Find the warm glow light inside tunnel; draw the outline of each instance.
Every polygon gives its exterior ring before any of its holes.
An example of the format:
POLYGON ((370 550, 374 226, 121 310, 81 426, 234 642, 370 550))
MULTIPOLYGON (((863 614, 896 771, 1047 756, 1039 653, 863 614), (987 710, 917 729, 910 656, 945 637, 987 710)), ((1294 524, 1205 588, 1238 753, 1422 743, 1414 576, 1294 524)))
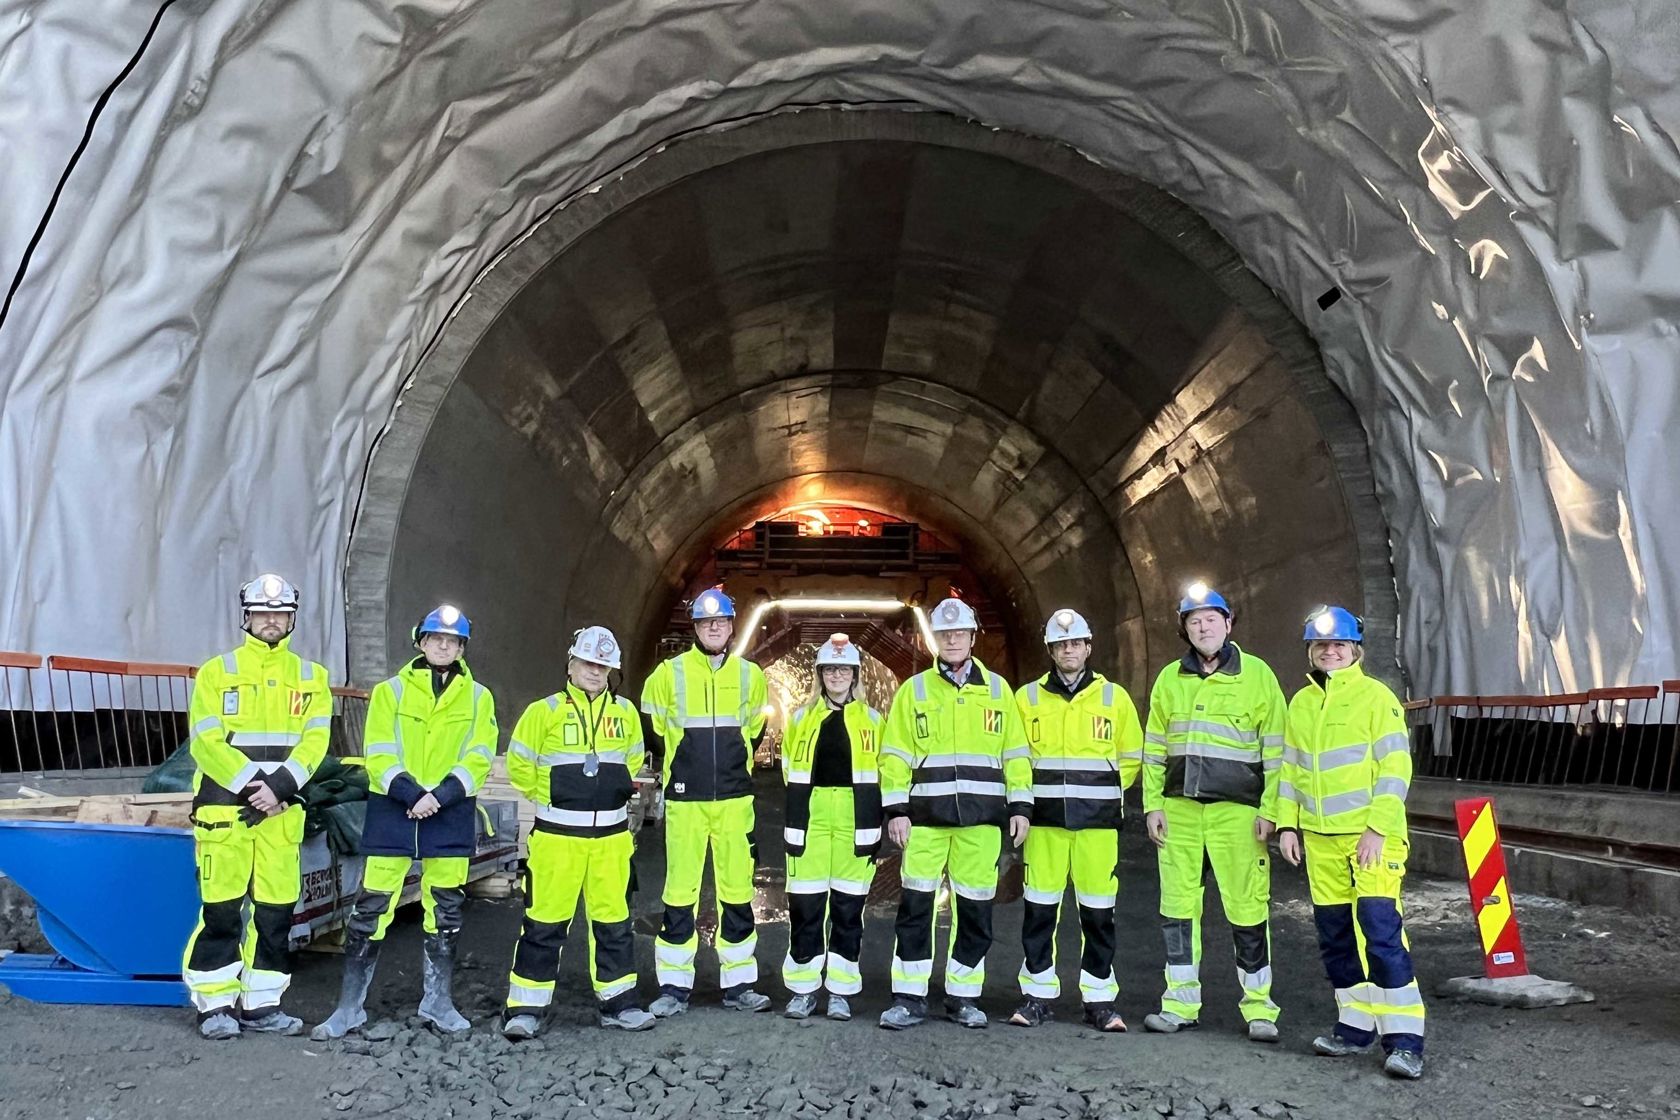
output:
POLYGON ((841 611, 855 611, 871 613, 889 613, 910 607, 930 655, 934 654, 937 648, 931 627, 923 610, 896 599, 884 598, 841 598, 801 597, 771 600, 758 604, 750 614, 739 635, 733 652, 736 657, 743 657, 765 615, 773 608, 792 612, 841 611))

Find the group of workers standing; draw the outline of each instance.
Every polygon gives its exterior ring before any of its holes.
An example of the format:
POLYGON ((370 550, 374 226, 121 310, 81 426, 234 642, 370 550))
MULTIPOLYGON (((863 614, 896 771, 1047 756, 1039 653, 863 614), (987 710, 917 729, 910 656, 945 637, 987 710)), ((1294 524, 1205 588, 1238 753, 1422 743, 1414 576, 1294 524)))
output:
MULTIPOLYGON (((983 989, 1003 842, 1024 850, 1020 1027, 1044 1024, 1059 990, 1054 932, 1071 882, 1083 941, 1078 978, 1086 1023, 1100 1032, 1124 1032, 1114 968, 1122 798, 1140 776, 1148 837, 1158 850, 1166 992, 1144 1028, 1171 1035, 1200 1025, 1204 871, 1210 869, 1231 927, 1248 1039, 1277 1042, 1269 931, 1271 839, 1289 864, 1306 866, 1323 963, 1336 995, 1337 1023, 1312 1046, 1327 1057, 1360 1054, 1379 1042, 1391 1077, 1421 1077, 1424 1016, 1398 903, 1408 850, 1404 805, 1412 767, 1401 706, 1389 688, 1362 671, 1363 622, 1342 607, 1320 607, 1306 620, 1307 682, 1287 705, 1272 669, 1231 641, 1232 607, 1199 582, 1177 606, 1186 652, 1156 676, 1144 724, 1125 690, 1091 669, 1092 629, 1073 609, 1053 612, 1043 632, 1051 669, 1017 690, 973 655, 978 622, 970 605, 950 597, 931 611, 936 663, 900 685, 885 718, 861 698, 862 653, 841 633, 818 647, 814 696, 788 718, 782 745, 789 922, 785 1016, 846 1019, 863 984, 859 963, 865 904, 884 840, 903 852, 886 1029, 911 1029, 927 1018, 939 894, 948 880, 954 915, 943 979, 946 1015, 966 1028, 988 1026, 976 1000, 983 989)), ((526 868, 524 921, 512 964, 501 1031, 511 1039, 533 1038, 553 997, 559 958, 582 902, 600 1024, 637 1031, 686 1011, 695 982, 697 904, 709 850, 718 905, 716 949, 723 1006, 751 1012, 772 1006, 758 988, 752 759, 769 711, 762 669, 729 651, 735 605, 717 588, 693 601, 694 646, 655 668, 637 706, 608 687, 622 656, 613 632, 595 625, 574 634, 564 688, 526 707, 510 736, 508 781, 537 807, 526 868), (638 1001, 630 913, 633 779, 652 749, 662 763, 666 871, 655 959, 659 995, 645 1010, 638 1001)), ((287 650, 298 594, 287 581, 265 574, 241 590, 246 641, 200 669, 193 696, 191 752, 199 767, 194 821, 203 909, 183 967, 205 1038, 303 1029, 279 1004, 289 980, 287 938, 298 893, 302 810, 293 797, 326 754, 331 705, 324 670, 287 650)), ((363 881, 348 921, 340 1005, 311 1037, 333 1039, 360 1028, 379 948, 412 861, 420 861, 424 928, 422 1018, 449 1033, 469 1028, 449 996, 477 806, 498 741, 493 699, 465 665, 470 621, 447 605, 429 613, 412 634, 420 655, 371 692, 364 751, 370 786, 363 881)))

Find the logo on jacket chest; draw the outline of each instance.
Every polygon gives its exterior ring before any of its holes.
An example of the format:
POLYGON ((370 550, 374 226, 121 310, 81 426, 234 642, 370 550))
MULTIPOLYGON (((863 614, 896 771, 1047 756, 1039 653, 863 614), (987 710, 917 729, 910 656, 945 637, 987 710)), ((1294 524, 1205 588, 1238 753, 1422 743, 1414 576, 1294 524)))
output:
POLYGON ((1002 729, 1003 711, 995 709, 984 709, 983 714, 983 725, 985 734, 1000 734, 1002 729))
POLYGON ((1095 740, 1104 742, 1113 741, 1113 724, 1111 718, 1094 715, 1091 719, 1091 734, 1095 740))
POLYGON ((305 715, 310 704, 311 694, 302 690, 291 690, 289 694, 289 712, 292 717, 299 718, 305 715))

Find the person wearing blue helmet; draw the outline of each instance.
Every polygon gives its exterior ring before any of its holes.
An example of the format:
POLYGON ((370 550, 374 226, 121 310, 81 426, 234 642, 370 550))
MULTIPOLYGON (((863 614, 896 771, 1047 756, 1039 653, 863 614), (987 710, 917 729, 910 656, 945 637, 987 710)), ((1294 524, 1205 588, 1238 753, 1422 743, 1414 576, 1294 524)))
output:
POLYGON ((360 852, 366 857, 362 883, 347 923, 341 998, 333 1014, 310 1033, 318 1041, 341 1037, 365 1024, 364 1002, 373 976, 379 950, 413 859, 422 863, 420 893, 424 916, 422 1018, 446 1033, 464 1032, 471 1026, 452 1003, 451 983, 470 858, 476 847, 476 794, 488 777, 499 736, 491 692, 475 680, 463 657, 472 632, 470 620, 458 608, 447 604, 430 611, 411 632, 420 654, 370 693, 363 749, 370 787, 360 852))
POLYGON ((1270 871, 1267 842, 1273 830, 1283 745, 1284 697, 1271 667, 1230 640, 1233 611, 1224 596, 1200 581, 1189 586, 1179 604, 1179 627, 1188 649, 1159 673, 1150 695, 1142 769, 1147 832, 1158 850, 1162 926, 1166 952, 1166 987, 1160 1011, 1145 1017, 1147 1031, 1171 1033, 1197 1028, 1203 999, 1199 973, 1205 866, 1211 867, 1232 932, 1247 1038, 1260 1043, 1277 1043, 1279 1007, 1272 1001, 1269 931, 1270 871))
POLYGON ((708 848, 711 852, 719 911, 717 952, 724 1007, 753 1012, 768 1010, 771 998, 753 989, 757 979, 755 916, 753 912, 755 857, 752 767, 755 747, 766 728, 767 682, 759 665, 729 653, 736 611, 733 601, 718 587, 699 593, 691 608, 696 644, 657 667, 644 686, 641 702, 649 748, 663 752, 666 858, 662 924, 654 948, 660 995, 648 1009, 662 1019, 686 1012, 694 984, 697 946, 696 914, 708 848))
POLYGON ((1412 770, 1409 739, 1400 701, 1385 684, 1366 674, 1362 665, 1364 622, 1341 606, 1323 606, 1308 616, 1303 633, 1309 667, 1307 683, 1290 702, 1285 733, 1285 754, 1278 799, 1279 851, 1291 866, 1305 862, 1323 963, 1334 990, 1338 1013, 1334 1029, 1313 1041, 1315 1052, 1332 1058, 1361 1054, 1380 1040, 1388 1076, 1412 1081, 1422 1076, 1425 1013, 1401 918, 1400 895, 1409 848, 1405 806, 1412 770))

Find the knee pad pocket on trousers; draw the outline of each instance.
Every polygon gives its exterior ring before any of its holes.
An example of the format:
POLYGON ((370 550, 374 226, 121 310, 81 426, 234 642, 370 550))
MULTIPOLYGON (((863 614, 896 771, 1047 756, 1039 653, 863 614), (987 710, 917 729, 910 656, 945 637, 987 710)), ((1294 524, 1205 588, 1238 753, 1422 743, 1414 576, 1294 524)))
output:
POLYGON ((631 922, 627 919, 617 922, 591 922, 595 945, 595 961, 598 980, 605 981, 618 979, 631 973, 634 968, 634 941, 631 922))
POLYGON ((1364 967, 1360 962, 1354 929, 1353 906, 1346 904, 1314 906, 1314 918, 1319 940, 1322 960, 1332 987, 1348 988, 1365 981, 1364 967))
POLYGON ((1232 931, 1237 965, 1242 971, 1250 973, 1258 972, 1269 964, 1269 950, 1266 924, 1247 926, 1232 926, 1232 931))
POLYGON ((725 942, 738 943, 746 940, 755 932, 755 920, 751 903, 736 903, 734 904, 723 904, 720 925, 720 939, 725 942))
POLYGON ((254 903, 253 908, 253 922, 256 932, 256 944, 253 960, 254 967, 262 971, 290 972, 289 936, 295 908, 293 904, 254 903))
POLYGON ((394 897, 390 894, 363 890, 356 898, 350 918, 346 923, 347 933, 370 939, 377 931, 381 919, 392 903, 394 897))
POLYGON ((992 905, 990 901, 979 901, 967 899, 958 896, 956 900, 956 936, 951 952, 954 959, 967 966, 974 967, 982 962, 992 942, 992 905))
POLYGON ((896 925, 896 955, 903 960, 926 960, 932 957, 933 893, 924 891, 902 890, 896 925))
POLYGON ((825 913, 826 895, 801 894, 789 896, 789 953, 795 961, 804 962, 811 960, 823 951, 825 942, 822 925, 825 913))
POLYGON ((1380 987, 1389 989, 1405 987, 1414 977, 1409 955, 1402 942, 1402 921, 1395 901, 1385 898, 1359 898, 1356 903, 1357 922, 1366 940, 1366 954, 1370 979, 1380 987))
POLYGON ((210 971, 240 959, 243 901, 236 899, 227 901, 203 904, 201 926, 194 944, 188 967, 196 971, 210 971))
POLYGON ((549 923, 536 921, 526 917, 514 957, 513 971, 519 976, 536 981, 545 981, 554 977, 557 972, 560 954, 567 932, 568 922, 549 923))
POLYGON ((460 929, 462 924, 462 914, 465 898, 464 888, 456 887, 433 887, 432 891, 434 920, 438 930, 442 932, 460 929))
POLYGON ((1191 965, 1195 963, 1194 926, 1190 919, 1163 918, 1162 927, 1167 963, 1171 965, 1191 965))
POLYGON ((662 926, 659 936, 665 942, 678 945, 686 943, 695 937, 695 914, 692 908, 666 906, 663 911, 662 926))

